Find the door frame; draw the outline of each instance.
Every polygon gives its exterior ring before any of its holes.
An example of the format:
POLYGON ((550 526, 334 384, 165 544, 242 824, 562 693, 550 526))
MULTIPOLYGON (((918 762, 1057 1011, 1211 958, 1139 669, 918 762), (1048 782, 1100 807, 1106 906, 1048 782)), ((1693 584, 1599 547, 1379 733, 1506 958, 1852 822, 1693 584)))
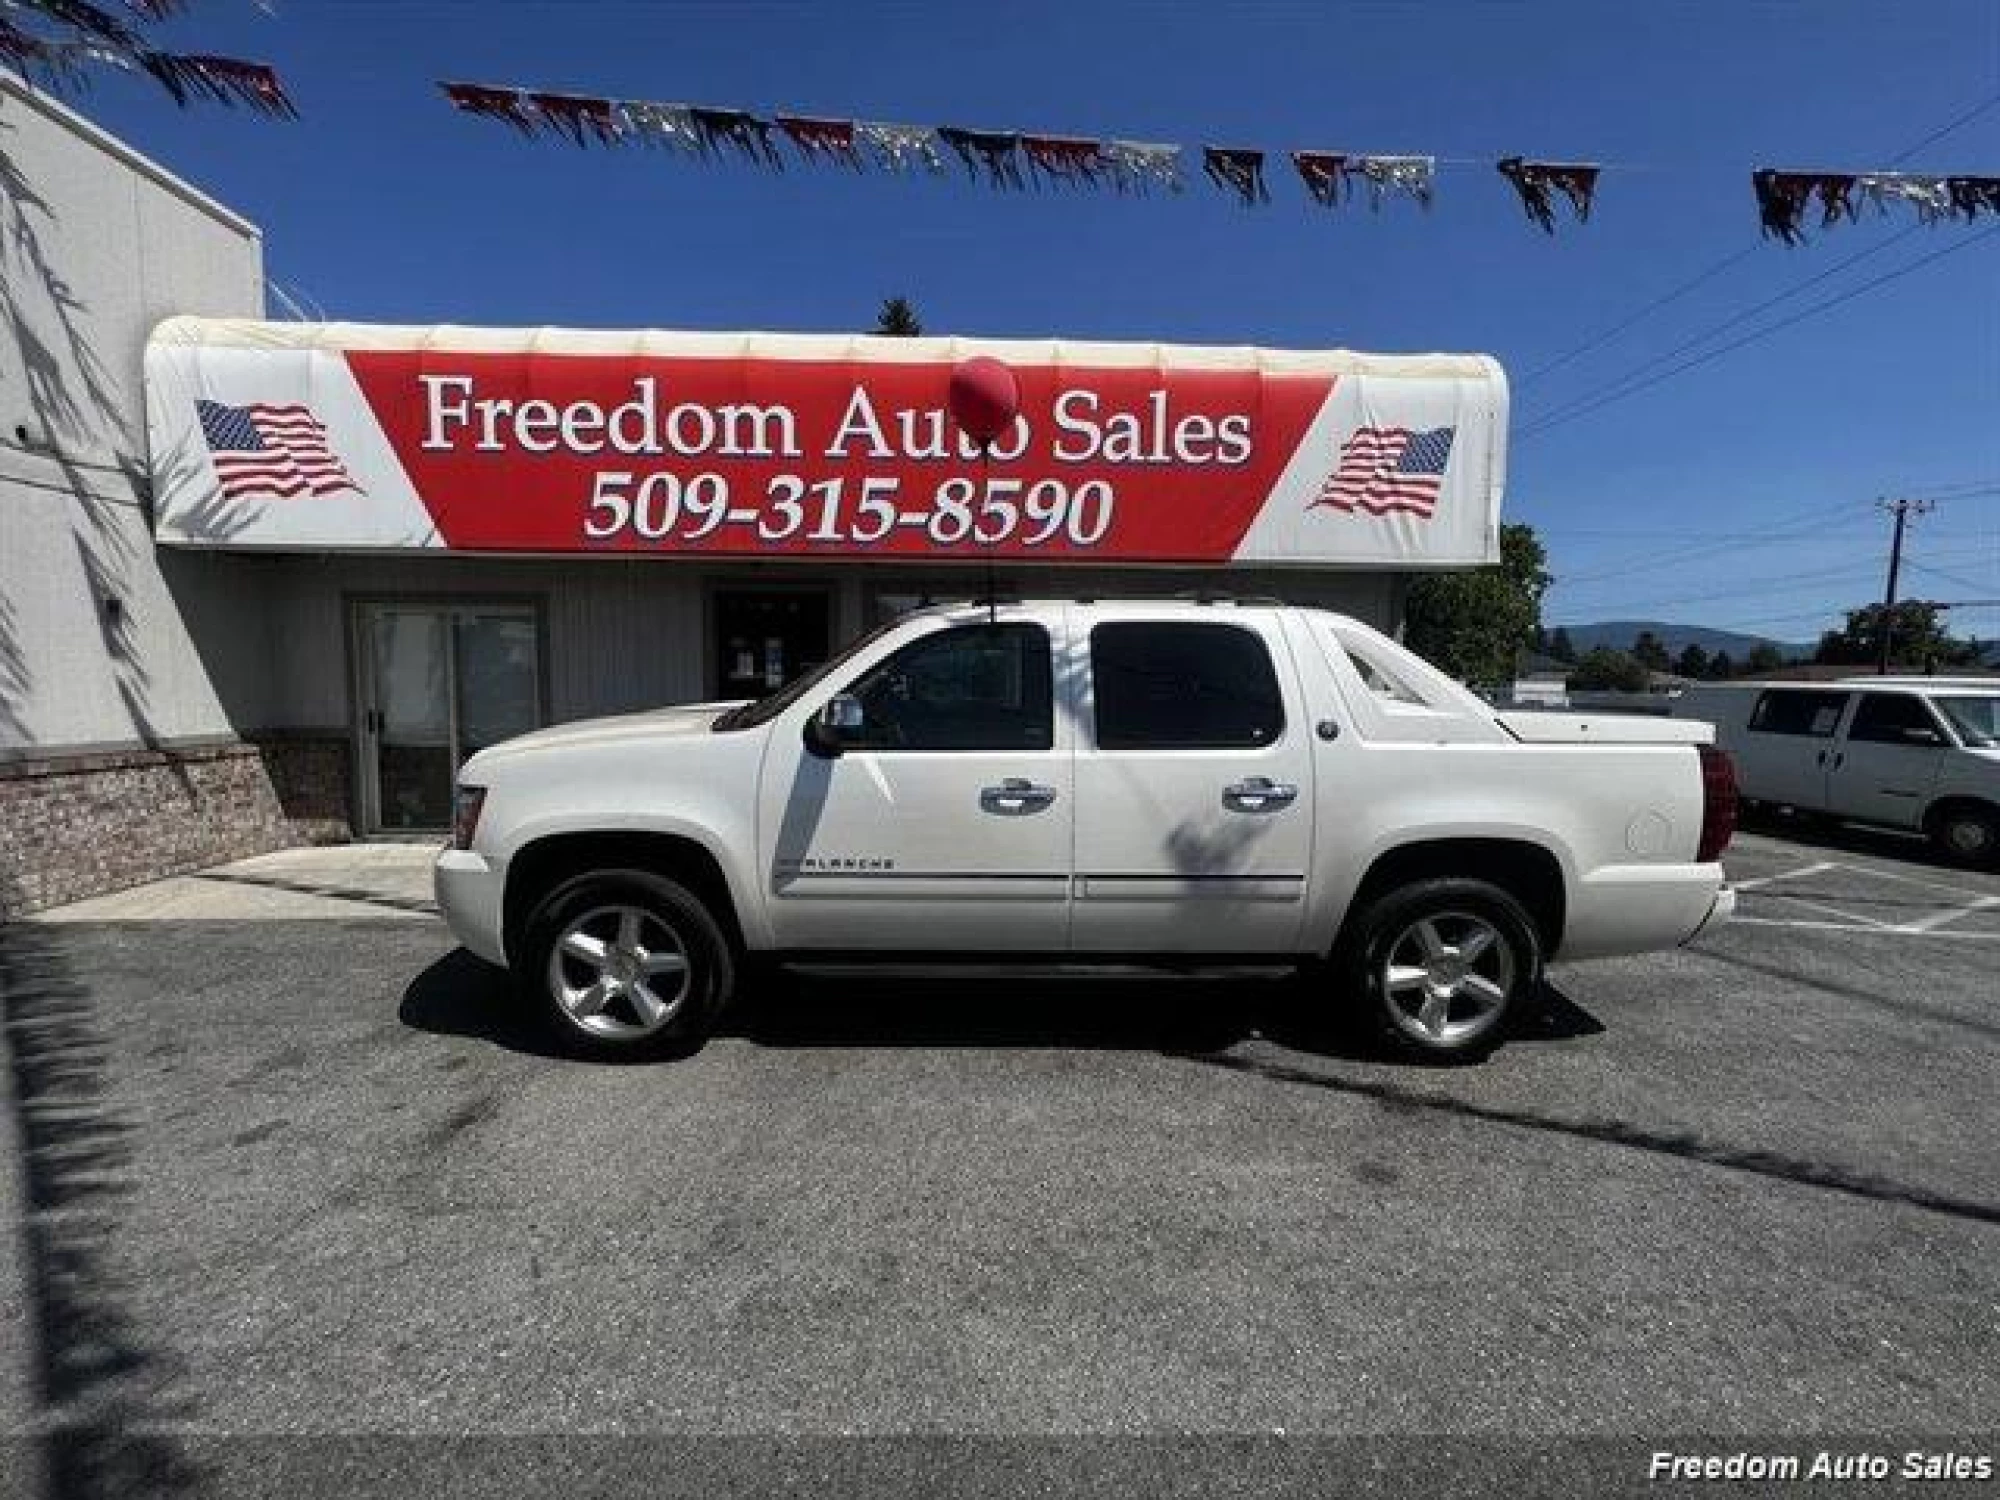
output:
MULTIPOLYGON (((384 831, 379 825, 379 790, 377 768, 371 757, 372 741, 364 719, 374 665, 364 626, 371 610, 385 608, 473 612, 484 610, 527 612, 534 622, 536 649, 535 693, 537 726, 550 722, 550 662, 547 595, 539 593, 473 591, 405 593, 371 591, 344 591, 341 596, 348 659, 346 681, 350 753, 350 825, 363 839, 396 839, 415 831, 384 831)), ((457 665, 454 635, 446 662, 449 732, 455 753, 458 740, 457 665)))
POLYGON ((717 621, 720 594, 758 592, 819 596, 826 607, 827 649, 829 659, 846 646, 840 629, 838 589, 833 582, 822 580, 770 580, 758 575, 721 573, 705 576, 702 581, 701 653, 702 657, 702 692, 705 700, 715 701, 721 693, 721 677, 716 647, 719 640, 717 621))

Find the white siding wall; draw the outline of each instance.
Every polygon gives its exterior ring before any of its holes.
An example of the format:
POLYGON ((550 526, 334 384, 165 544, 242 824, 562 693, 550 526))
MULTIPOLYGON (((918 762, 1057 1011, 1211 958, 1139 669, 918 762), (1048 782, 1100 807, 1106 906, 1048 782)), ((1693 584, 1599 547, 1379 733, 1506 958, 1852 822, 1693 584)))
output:
POLYGON ((259 233, 65 110, 0 73, 0 756, 88 746, 119 746, 220 737, 260 723, 268 661, 260 620, 266 572, 238 558, 161 558, 154 549, 143 505, 144 440, 141 359, 147 331, 169 313, 257 315, 264 305, 259 233))

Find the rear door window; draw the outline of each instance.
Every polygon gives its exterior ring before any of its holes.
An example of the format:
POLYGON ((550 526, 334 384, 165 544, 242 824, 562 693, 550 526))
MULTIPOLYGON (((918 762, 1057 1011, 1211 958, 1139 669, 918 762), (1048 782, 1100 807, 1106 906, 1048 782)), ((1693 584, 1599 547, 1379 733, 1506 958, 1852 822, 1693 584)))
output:
POLYGON ((1802 690, 1768 690, 1761 694, 1753 710, 1748 727, 1752 732, 1819 738, 1832 737, 1850 696, 1842 692, 1802 690))

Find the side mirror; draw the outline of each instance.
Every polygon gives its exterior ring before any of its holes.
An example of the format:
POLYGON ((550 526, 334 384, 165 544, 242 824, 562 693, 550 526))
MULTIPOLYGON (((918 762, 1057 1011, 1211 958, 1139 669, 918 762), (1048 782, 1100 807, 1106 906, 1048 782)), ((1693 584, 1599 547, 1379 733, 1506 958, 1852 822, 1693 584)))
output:
POLYGON ((1944 743, 1942 737, 1935 729, 1918 726, 1909 726, 1902 729, 1902 738, 1905 743, 1912 746, 1937 747, 1944 743))
POLYGON ((859 700, 850 694, 841 693, 831 698, 805 724, 805 740, 808 750, 825 758, 837 758, 862 731, 865 715, 859 700))

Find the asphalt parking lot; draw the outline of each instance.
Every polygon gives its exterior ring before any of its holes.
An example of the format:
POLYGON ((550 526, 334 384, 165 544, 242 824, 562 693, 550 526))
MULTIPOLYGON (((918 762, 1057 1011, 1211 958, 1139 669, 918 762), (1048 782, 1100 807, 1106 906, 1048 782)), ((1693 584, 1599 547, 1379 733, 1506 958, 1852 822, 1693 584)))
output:
POLYGON ((725 1034, 685 1061, 607 1068, 550 1056, 493 974, 451 946, 410 852, 260 860, 7 927, 0 967, 11 1066, 0 1133, 10 1254, 0 1264, 0 1423, 60 1494, 145 1471, 150 1489, 197 1491, 218 1442, 238 1435, 863 1434, 1212 1434, 1485 1439, 1530 1433, 1646 1443, 1674 1434, 1759 1434, 1768 1443, 1918 1433, 1993 1453, 2000 1381, 2000 874, 1945 869, 1893 839, 1744 835, 1729 858, 1744 918, 1683 952, 1561 968, 1535 1025, 1482 1066, 1439 1070, 1383 1061, 1290 984, 796 983, 751 997, 725 1034))

